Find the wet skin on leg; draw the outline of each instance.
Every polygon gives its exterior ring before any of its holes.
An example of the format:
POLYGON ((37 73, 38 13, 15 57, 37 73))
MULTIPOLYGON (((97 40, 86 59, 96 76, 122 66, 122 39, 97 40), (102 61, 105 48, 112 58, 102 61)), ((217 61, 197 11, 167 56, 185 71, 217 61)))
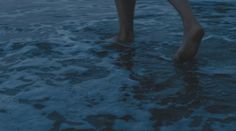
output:
MULTIPOLYGON (((184 32, 183 43, 182 45, 178 50, 175 56, 175 60, 183 62, 186 61, 193 59, 197 53, 202 39, 203 38, 204 32, 202 27, 193 15, 192 10, 189 4, 188 0, 169 0, 169 1, 175 8, 179 13, 181 16, 183 22, 184 28, 184 32)), ((120 30, 118 35, 116 39, 118 41, 132 41, 134 36, 133 21, 134 17, 135 7, 136 0, 115 0, 119 18, 120 30)))
POLYGON ((169 1, 175 8, 179 13, 182 19, 184 28, 183 44, 182 45, 178 50, 175 56, 175 60, 180 62, 184 62, 193 59, 197 53, 199 48, 199 46, 204 35, 204 31, 202 27, 198 21, 197 21, 192 12, 192 10, 188 1, 189 0, 169 0, 169 1))
POLYGON ((122 41, 126 42, 133 41, 134 37, 134 27, 133 29, 134 23, 133 25, 134 18, 135 6, 136 0, 115 0, 116 5, 118 13, 119 18, 119 22, 120 26, 119 32, 116 38, 117 41, 122 41))

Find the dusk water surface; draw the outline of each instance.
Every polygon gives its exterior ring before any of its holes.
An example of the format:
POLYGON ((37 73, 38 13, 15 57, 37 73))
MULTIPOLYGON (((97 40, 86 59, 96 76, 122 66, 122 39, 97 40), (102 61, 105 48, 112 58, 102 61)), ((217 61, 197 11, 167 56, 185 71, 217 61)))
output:
POLYGON ((0 0, 0 131, 91 131, 95 130, 112 131, 216 131, 235 131, 236 127, 236 39, 236 0, 199 0, 191 1, 194 13, 205 28, 206 33, 197 58, 189 63, 176 65, 171 59, 181 43, 183 30, 181 20, 177 13, 166 0, 137 0, 137 6, 135 23, 136 41, 129 45, 116 45, 108 40, 117 33, 117 16, 113 0, 0 0))

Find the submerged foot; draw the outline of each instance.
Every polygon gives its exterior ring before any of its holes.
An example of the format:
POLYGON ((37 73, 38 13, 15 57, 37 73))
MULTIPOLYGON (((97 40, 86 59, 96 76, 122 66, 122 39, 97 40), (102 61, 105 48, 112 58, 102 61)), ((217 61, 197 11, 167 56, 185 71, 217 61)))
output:
POLYGON ((134 37, 133 33, 119 33, 118 35, 114 37, 114 41, 117 42, 123 42, 121 43, 125 42, 123 43, 128 42, 133 42, 134 41, 134 37))
POLYGON ((190 30, 185 33, 183 45, 179 48, 175 56, 175 60, 179 62, 183 62, 188 61, 194 58, 198 51, 199 47, 199 46, 204 35, 204 31, 202 27, 198 24, 194 24, 196 25, 192 26, 190 30))

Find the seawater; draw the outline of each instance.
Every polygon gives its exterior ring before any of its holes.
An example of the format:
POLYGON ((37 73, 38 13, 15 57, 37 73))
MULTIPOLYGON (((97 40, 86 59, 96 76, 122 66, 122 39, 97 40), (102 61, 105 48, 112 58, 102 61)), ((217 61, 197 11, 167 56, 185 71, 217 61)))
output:
POLYGON ((109 0, 24 0, 0 0, 0 131, 54 131, 111 130, 154 131, 158 130, 165 131, 180 131, 199 130, 206 131, 210 130, 219 131, 233 131, 236 127, 236 63, 235 59, 236 53, 235 35, 236 31, 236 2, 232 0, 223 1, 209 0, 191 1, 194 13, 205 29, 206 33, 197 58, 191 62, 177 65, 172 61, 172 57, 180 45, 183 30, 181 20, 177 13, 166 0, 137 0, 135 24, 136 41, 128 45, 118 45, 110 42, 109 38, 115 35, 118 29, 117 15, 113 1, 109 0))

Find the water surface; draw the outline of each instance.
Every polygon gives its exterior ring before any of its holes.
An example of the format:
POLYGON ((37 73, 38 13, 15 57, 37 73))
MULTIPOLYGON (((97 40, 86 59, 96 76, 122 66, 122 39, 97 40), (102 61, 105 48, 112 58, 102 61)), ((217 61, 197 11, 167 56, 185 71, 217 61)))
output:
POLYGON ((236 2, 232 0, 222 1, 210 0, 192 1, 193 11, 205 28, 206 34, 197 58, 189 64, 175 65, 172 60, 172 56, 181 44, 182 24, 178 15, 166 0, 155 1, 157 0, 138 0, 135 23, 136 35, 136 41, 127 46, 115 45, 107 39, 116 34, 117 30, 117 19, 113 1, 107 0, 98 1, 92 0, 39 0, 35 1, 29 0, 1 0, 0 5, 0 131, 7 131, 54 131, 117 130, 150 131, 154 130, 169 131, 175 130, 230 131, 235 130, 236 120, 236 63, 235 59, 236 53, 235 35, 236 31, 236 2))

